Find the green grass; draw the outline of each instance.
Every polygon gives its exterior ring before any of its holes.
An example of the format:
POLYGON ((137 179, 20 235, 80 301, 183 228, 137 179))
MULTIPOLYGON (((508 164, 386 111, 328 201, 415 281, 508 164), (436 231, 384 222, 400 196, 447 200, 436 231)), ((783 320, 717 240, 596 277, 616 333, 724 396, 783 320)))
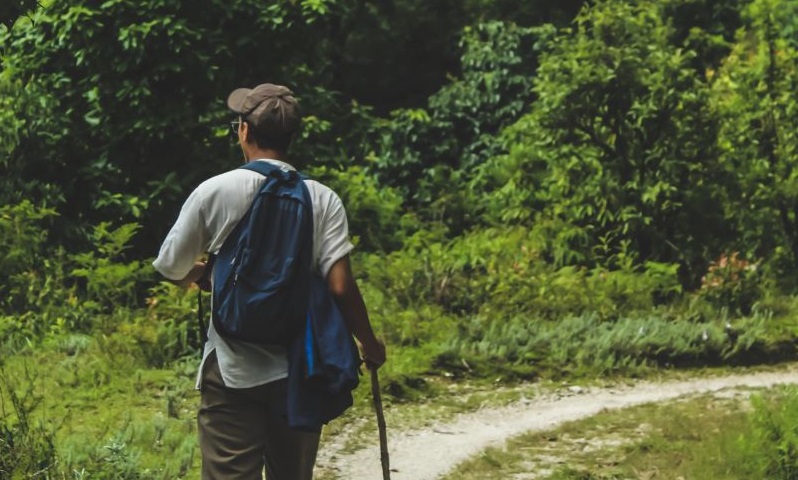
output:
POLYGON ((15 412, 8 393, 12 391, 33 409, 31 419, 52 434, 62 468, 72 471, 109 462, 114 453, 125 455, 132 467, 151 470, 150 476, 144 478, 176 478, 186 473, 195 478, 199 472, 196 449, 195 406, 199 398, 193 389, 194 367, 187 362, 180 362, 170 369, 143 368, 130 359, 110 358, 90 347, 74 354, 50 350, 42 350, 5 359, 2 375, 3 418, 18 419, 20 411, 15 412))
MULTIPOLYGON (((3 359, 0 375, 0 396, 3 401, 3 418, 13 421, 16 416, 8 397, 11 390, 30 408, 30 423, 42 425, 46 433, 52 435, 59 460, 58 468, 70 471, 84 468, 89 472, 98 466, 118 459, 115 452, 125 456, 120 462, 147 472, 147 479, 197 478, 199 474, 199 453, 197 448, 195 418, 199 396, 194 387, 199 356, 186 358, 164 368, 147 368, 140 359, 106 351, 99 340, 89 337, 60 337, 55 341, 47 341, 38 347, 3 359)), ((474 381, 455 380, 445 376, 433 377, 415 377, 423 385, 412 398, 394 396, 387 390, 383 396, 389 428, 393 431, 418 428, 450 419, 456 414, 475 410, 485 405, 504 405, 544 388, 539 384, 515 384, 496 377, 474 381)), ((371 403, 369 378, 365 374, 355 395, 355 405, 343 416, 324 428, 321 449, 331 442, 343 440, 342 453, 352 452, 378 437, 371 403)), ((389 371, 382 371, 389 382, 396 377, 389 371)))
POLYGON ((487 449, 449 473, 445 480, 495 479, 600 480, 623 479, 748 480, 761 478, 742 438, 750 437, 753 428, 750 417, 751 405, 746 396, 724 397, 705 395, 662 404, 651 404, 615 411, 608 411, 587 419, 570 423, 551 431, 525 434, 507 441, 503 447, 487 449))
MULTIPOLYGON (((42 435, 51 434, 57 451, 58 468, 70 472, 74 470, 100 473, 81 478, 109 478, 107 468, 143 472, 138 478, 133 473, 117 478, 158 479, 196 478, 199 474, 199 455, 197 447, 195 418, 199 395, 194 389, 199 354, 172 363, 163 368, 148 367, 142 358, 110 349, 105 339, 79 335, 58 335, 20 353, 3 357, 0 378, 3 421, 16 422, 8 391, 14 391, 29 407, 31 424, 43 426, 42 435)), ((393 431, 422 428, 451 419, 457 414, 472 411, 484 406, 506 405, 523 397, 533 398, 540 393, 561 387, 563 383, 543 380, 533 383, 518 383, 517 378, 498 375, 466 377, 460 375, 408 373, 400 361, 381 370, 388 427, 393 431)), ((341 453, 352 452, 377 438, 376 425, 371 407, 368 377, 364 375, 352 409, 324 429, 322 450, 334 442, 341 453)), ((536 449, 533 443, 503 452, 490 450, 483 455, 484 469, 499 472, 495 478, 505 478, 504 464, 523 470, 524 460, 514 460, 519 453, 536 449)), ((687 370, 647 370, 641 373, 651 379, 667 379, 727 373, 730 366, 687 370)), ((569 378, 571 382, 603 385, 629 382, 624 376, 589 377, 569 378)), ((608 475, 619 468, 612 461, 597 459, 606 463, 608 475)), ((321 472, 320 479, 335 478, 332 472, 321 472)), ((747 370, 767 370, 775 367, 761 366, 747 370)))

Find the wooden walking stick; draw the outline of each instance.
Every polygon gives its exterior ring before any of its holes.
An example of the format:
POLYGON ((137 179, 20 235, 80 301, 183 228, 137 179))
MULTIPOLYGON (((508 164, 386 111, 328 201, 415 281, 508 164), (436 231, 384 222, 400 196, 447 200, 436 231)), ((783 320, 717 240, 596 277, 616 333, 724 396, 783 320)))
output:
POLYGON ((373 401, 376 414, 379 432, 380 448, 380 457, 383 476, 383 480, 390 480, 389 456, 387 442, 387 434, 379 385, 378 375, 376 367, 370 366, 369 369, 371 373, 371 384, 373 401))

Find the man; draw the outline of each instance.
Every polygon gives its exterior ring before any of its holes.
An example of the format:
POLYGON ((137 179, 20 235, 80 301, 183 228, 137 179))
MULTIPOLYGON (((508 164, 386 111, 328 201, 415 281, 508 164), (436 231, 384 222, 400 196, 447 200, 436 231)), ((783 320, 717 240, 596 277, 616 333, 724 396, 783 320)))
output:
MULTIPOLYGON (((287 427, 285 415, 288 364, 285 347, 236 341, 220 336, 210 322, 208 338, 198 376, 197 387, 201 392, 198 426, 202 463, 202 478, 208 480, 261 479, 264 466, 269 480, 311 480, 320 434, 293 430, 287 427)), ((248 209, 265 178, 256 172, 236 169, 204 181, 186 200, 176 222, 167 236, 153 265, 165 278, 185 287, 207 277, 206 264, 196 260, 204 252, 216 253, 248 209)), ((313 205, 313 239, 312 270, 324 278, 344 317, 348 328, 360 343, 362 356, 371 368, 378 368, 385 360, 385 347, 374 335, 363 300, 350 268, 349 253, 354 248, 349 240, 346 214, 340 199, 331 189, 313 180, 305 180, 313 205)), ((273 163, 284 168, 295 169, 285 161, 290 142, 300 127, 301 117, 296 99, 288 88, 271 84, 262 84, 253 89, 239 88, 228 95, 227 106, 240 117, 233 125, 246 162, 255 160, 273 163)))

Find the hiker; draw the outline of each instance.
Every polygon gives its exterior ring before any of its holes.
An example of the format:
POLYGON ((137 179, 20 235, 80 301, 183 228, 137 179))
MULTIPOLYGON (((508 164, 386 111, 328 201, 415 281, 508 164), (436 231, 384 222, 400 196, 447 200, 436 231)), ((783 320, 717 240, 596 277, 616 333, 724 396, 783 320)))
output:
MULTIPOLYGON (((211 321, 196 384, 202 396, 197 420, 202 461, 202 478, 208 480, 260 479, 265 468, 268 480, 311 480, 319 441, 319 433, 289 429, 286 419, 288 360, 287 347, 249 342, 222 336, 211 321)), ((208 179, 196 188, 184 204, 153 265, 166 278, 181 286, 204 285, 214 269, 198 259, 203 253, 218 254, 227 238, 247 212, 266 177, 257 172, 238 168, 208 179)), ((312 273, 324 279, 349 331, 359 341, 362 358, 370 368, 377 368, 385 362, 385 348, 373 332, 363 300, 351 270, 349 256, 353 246, 349 239, 347 219, 341 200, 331 189, 316 181, 304 179, 312 204, 312 252, 310 263, 312 273)), ((287 172, 296 170, 287 160, 287 151, 302 122, 299 106, 292 92, 284 86, 262 84, 252 89, 238 88, 229 95, 226 105, 239 117, 232 125, 246 162, 267 162, 287 172)))

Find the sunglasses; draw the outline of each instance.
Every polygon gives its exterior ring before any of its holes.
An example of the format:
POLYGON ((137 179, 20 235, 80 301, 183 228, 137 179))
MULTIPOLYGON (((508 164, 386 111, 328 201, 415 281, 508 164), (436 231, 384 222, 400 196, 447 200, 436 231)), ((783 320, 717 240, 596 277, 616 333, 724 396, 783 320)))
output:
POLYGON ((230 121, 230 125, 233 136, 237 136, 241 122, 240 120, 230 121))

